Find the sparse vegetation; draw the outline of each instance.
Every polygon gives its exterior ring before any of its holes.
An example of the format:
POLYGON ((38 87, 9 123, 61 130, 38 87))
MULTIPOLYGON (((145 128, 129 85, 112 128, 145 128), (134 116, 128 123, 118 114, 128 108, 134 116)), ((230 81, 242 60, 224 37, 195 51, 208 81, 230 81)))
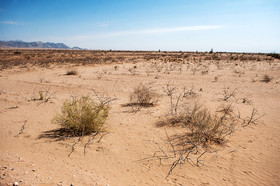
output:
POLYGON ((78 75, 78 71, 74 69, 70 69, 69 71, 68 69, 65 75, 78 75))
POLYGON ((97 74, 97 79, 101 79, 105 76, 107 72, 104 70, 100 71, 98 71, 97 74))
POLYGON ((209 110, 204 107, 196 102, 191 106, 184 109, 181 113, 172 115, 167 122, 165 121, 161 124, 168 124, 169 121, 171 125, 179 126, 187 127, 190 131, 184 136, 186 141, 183 143, 188 143, 192 142, 206 147, 212 143, 222 144, 224 142, 225 136, 229 135, 233 131, 236 124, 232 114, 232 110, 231 106, 224 107, 219 109, 218 111, 221 115, 215 115, 211 114, 209 110))
POLYGON ((56 98, 56 92, 52 92, 51 89, 51 88, 46 89, 48 90, 39 90, 36 95, 36 92, 35 94, 36 90, 34 91, 32 96, 31 97, 28 101, 39 101, 43 103, 46 103, 50 101, 51 100, 56 98))
POLYGON ((172 137, 169 137, 166 131, 167 140, 166 144, 170 144, 171 154, 160 147, 158 143, 154 142, 159 146, 160 152, 164 155, 159 155, 156 153, 150 158, 159 158, 161 163, 163 159, 167 159, 169 161, 173 159, 174 160, 170 168, 166 178, 170 176, 172 172, 178 165, 182 166, 186 162, 187 162, 194 166, 200 166, 202 156, 206 153, 211 152, 211 149, 214 144, 218 145, 225 144, 227 136, 233 133, 238 122, 240 118, 236 117, 233 112, 232 104, 225 105, 221 105, 217 110, 217 114, 212 114, 208 109, 201 105, 196 102, 186 107, 181 113, 175 114, 168 118, 164 121, 159 122, 157 126, 182 126, 185 131, 184 133, 178 134, 172 137), (192 161, 192 156, 195 158, 196 162, 192 161))
POLYGON ((277 59, 280 59, 280 54, 274 53, 269 53, 271 54, 267 54, 267 56, 270 56, 277 59))
MULTIPOLYGON (((98 157, 98 161, 107 161, 112 164, 117 156, 126 155, 120 159, 116 158, 115 166, 126 166, 122 160, 135 161, 134 150, 152 155, 148 157, 143 157, 143 163, 135 163, 135 169, 128 174, 133 174, 145 168, 156 170, 158 175, 156 182, 162 179, 163 174, 170 176, 176 167, 184 168, 167 181, 172 184, 180 184, 190 178, 181 178, 194 169, 185 165, 198 166, 206 165, 204 175, 211 170, 216 171, 218 165, 224 170, 227 161, 232 158, 236 149, 240 149, 239 155, 234 157, 240 160, 245 142, 246 149, 257 137, 261 143, 254 143, 253 147, 258 153, 263 151, 263 146, 269 143, 275 146, 276 142, 277 130, 271 130, 270 126, 274 128, 277 123, 277 98, 280 66, 278 60, 264 54, 250 54, 214 52, 183 52, 134 51, 54 50, 42 50, 38 52, 18 49, 14 50, 6 49, 6 61, 0 58, 1 69, 8 67, 15 67, 8 70, 3 70, 0 75, 5 92, 0 90, 0 94, 3 102, 0 112, 4 114, 4 125, 3 140, 7 141, 15 137, 25 144, 32 142, 33 136, 38 135, 38 145, 34 146, 36 150, 43 149, 46 141, 55 143, 47 144, 48 148, 53 149, 57 148, 63 152, 52 154, 50 158, 64 158, 65 152, 79 163, 81 160, 82 150, 87 160, 91 157, 98 157), (51 121, 58 124, 59 128, 55 129, 50 124, 50 115, 57 107, 64 97, 70 94, 79 95, 87 94, 93 96, 72 97, 64 102, 59 113, 51 121), (103 128, 108 118, 110 103, 116 100, 116 94, 119 99, 110 112, 111 134, 107 139, 102 137, 109 133, 103 128), (85 65, 81 67, 83 78, 65 77, 66 69, 76 69, 80 65, 85 65), (254 106, 261 107, 261 112, 266 111, 270 115, 264 118, 266 127, 254 128, 260 121, 261 115, 254 106), (59 92, 57 104, 50 104, 56 97, 54 91, 59 92), (254 127, 253 133, 247 132, 246 126, 254 127), (227 144, 235 130, 237 134, 233 136, 234 140, 227 144), (51 69, 37 68, 48 64, 51 69), (37 86, 32 95, 31 85, 37 86), (271 100, 265 104, 261 97, 271 100), (22 53, 15 56, 13 52, 18 50, 22 53), (40 118, 44 111, 51 112, 40 118), (264 138, 268 134, 273 137, 268 139, 264 138), (152 142, 156 147, 151 146, 148 141, 152 142), (160 168, 155 165, 159 160, 160 168), (19 87, 10 87, 9 83, 19 87), (27 103, 21 100, 35 101, 27 103), (116 154, 109 157, 111 151, 116 154), (268 78, 262 77, 266 73, 268 78), (25 117, 29 122, 24 121, 25 117), (9 131, 15 134, 10 135, 9 131), (24 60, 28 58, 28 63, 24 60)), ((262 160, 267 160, 272 157, 257 155, 254 162, 246 158, 242 159, 241 163, 248 162, 243 168, 247 167, 251 163, 256 164, 262 160)), ((78 170, 84 173, 96 166, 94 162, 87 167, 78 170)), ((85 184, 90 184, 92 180, 86 177, 85 184)), ((67 170, 72 168, 72 164, 65 164, 67 170)), ((43 155, 39 150, 39 155, 45 158, 51 154, 43 155)), ((26 145, 26 151, 32 148, 26 145)), ((233 182, 222 182, 229 185, 233 182)), ((72 178, 67 177, 66 183, 72 178)), ((193 184, 200 184, 200 180, 193 184)), ((19 154, 23 152, 20 147, 19 154)), ((101 184, 106 183, 104 179, 101 184)))
POLYGON ((71 136, 81 136, 88 135, 92 133, 97 132, 104 124, 108 116, 108 110, 109 110, 108 106, 93 102, 89 96, 84 96, 79 98, 73 97, 69 100, 65 101, 61 109, 61 114, 58 114, 53 120, 53 122, 58 124, 72 133, 71 136))
POLYGON ((259 120, 262 116, 263 118, 263 115, 259 116, 258 114, 258 110, 255 108, 253 108, 251 113, 250 116, 243 119, 243 123, 242 125, 243 127, 254 124, 255 125, 260 122, 259 120))
POLYGON ((130 103, 133 105, 138 105, 144 107, 155 106, 158 100, 158 95, 153 88, 153 86, 148 84, 145 84, 141 83, 141 84, 134 88, 133 92, 130 95, 130 103))
POLYGON ((267 83, 271 82, 271 81, 273 78, 266 74, 265 74, 262 79, 261 82, 263 82, 267 83))
POLYGON ((232 89, 234 90, 224 88, 223 96, 222 100, 226 102, 231 98, 235 98, 237 91, 236 87, 235 89, 232 89))

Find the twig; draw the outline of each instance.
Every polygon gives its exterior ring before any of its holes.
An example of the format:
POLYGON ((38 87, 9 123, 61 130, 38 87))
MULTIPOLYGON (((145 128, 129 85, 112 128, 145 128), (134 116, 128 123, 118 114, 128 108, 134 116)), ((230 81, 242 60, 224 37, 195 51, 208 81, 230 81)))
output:
POLYGON ((93 89, 91 89, 94 93, 96 97, 100 103, 102 107, 106 105, 107 105, 111 104, 109 103, 114 101, 117 100, 117 98, 107 97, 104 95, 104 93, 100 96, 98 92, 97 92, 93 89))
POLYGON ((166 127, 165 129, 164 127, 165 131, 168 141, 172 148, 172 151, 174 155, 175 158, 176 156, 176 152, 173 144, 172 144, 170 139, 167 133, 166 127))
POLYGON ((234 97, 235 97, 237 90, 237 89, 236 87, 233 91, 229 92, 225 89, 224 90, 224 95, 223 93, 224 97, 223 100, 227 102, 229 98, 234 97))
POLYGON ((199 159, 208 151, 204 151, 197 159, 196 165, 199 166, 199 164, 197 164, 201 161, 199 159))
POLYGON ((74 152, 76 144, 80 141, 81 136, 79 136, 78 140, 74 143, 72 147, 72 151, 68 154, 68 157, 70 157, 70 155, 74 152))
POLYGON ((9 109, 16 109, 20 107, 18 106, 13 106, 11 107, 7 108, 9 109))
POLYGON ((101 139, 106 135, 110 133, 107 132, 105 133, 101 136, 97 142, 98 143, 100 143, 101 139))
MULTIPOLYGON (((86 148, 94 139, 99 133, 101 130, 104 124, 104 122, 97 131, 91 135, 91 137, 84 146, 84 157, 86 153, 86 148)), ((103 135, 102 135, 98 141, 98 143, 99 143, 101 139, 106 133, 103 135)))
POLYGON ((168 156, 165 152, 156 141, 153 140, 153 141, 158 147, 165 156, 165 157, 169 157, 168 156))
POLYGON ((19 134, 23 133, 23 131, 25 128, 25 126, 27 122, 27 120, 25 120, 24 123, 21 128, 18 134, 16 135, 21 135, 19 134))
POLYGON ((260 119, 260 118, 264 116, 262 115, 256 118, 254 118, 256 115, 258 111, 256 110, 258 109, 253 108, 252 112, 250 117, 246 117, 243 122, 242 126, 244 127, 250 125, 251 123, 256 124, 256 121, 260 119), (245 121, 248 120, 247 122, 245 121))
POLYGON ((171 167, 166 177, 164 178, 166 179, 170 176, 173 170, 178 164, 181 159, 180 158, 173 162, 172 166, 171 164, 171 167))
POLYGON ((48 94, 50 90, 50 88, 46 91, 44 99, 45 97, 44 103, 45 101, 45 103, 49 101, 50 99, 55 98, 55 96, 56 92, 54 92, 48 95, 48 94))

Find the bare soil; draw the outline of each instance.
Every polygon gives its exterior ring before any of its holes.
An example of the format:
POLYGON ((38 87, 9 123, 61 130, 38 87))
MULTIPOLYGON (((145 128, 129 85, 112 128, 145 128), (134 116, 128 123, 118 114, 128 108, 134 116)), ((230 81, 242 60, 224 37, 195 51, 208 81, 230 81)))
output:
POLYGON ((1 65, 0 80, 0 185, 12 185, 15 181, 22 185, 181 185, 280 185, 280 164, 278 160, 280 155, 280 103, 280 60, 261 54, 212 53, 125 51, 48 50, 8 49, 1 49, 0 54, 0 61, 1 65), (226 143, 222 145, 215 145, 200 158, 200 165, 196 166, 198 156, 192 155, 190 160, 174 169, 170 176, 166 178, 172 164, 176 159, 172 154, 168 138, 185 132, 186 128, 179 126, 159 126, 158 123, 166 118, 170 112, 170 100, 162 88, 168 84, 177 88, 173 96, 178 96, 183 89, 194 92, 196 96, 183 98, 179 103, 186 107, 189 103, 200 102, 214 114, 219 105, 232 104, 235 113, 243 119, 250 116, 253 108, 258 111, 257 116, 263 116, 256 122, 244 127, 239 123, 232 134, 226 137, 226 143), (75 146, 73 153, 69 156, 73 146, 78 138, 68 137, 60 139, 59 125, 52 123, 52 118, 60 111, 63 101, 74 96, 88 96, 95 98, 102 97, 117 98, 110 105, 109 115, 105 128, 87 147, 84 154, 84 146, 90 137, 85 135, 75 146), (158 101, 155 106, 143 108, 127 106, 131 92, 139 83, 150 84, 158 94, 158 101), (224 91, 232 91, 236 89, 235 97, 231 97, 227 102, 223 101, 224 91), (48 100, 40 100, 39 91, 47 94, 48 100), (65 75, 70 70, 76 70, 78 75, 65 75), (269 82, 262 81, 265 74, 272 78, 269 82), (162 160, 154 156, 161 156, 170 157, 162 160))

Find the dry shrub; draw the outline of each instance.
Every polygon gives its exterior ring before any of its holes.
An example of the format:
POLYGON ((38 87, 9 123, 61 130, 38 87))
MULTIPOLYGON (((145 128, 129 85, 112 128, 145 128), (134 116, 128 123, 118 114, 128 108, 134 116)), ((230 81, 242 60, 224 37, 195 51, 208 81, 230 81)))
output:
POLYGON ((137 105, 145 107, 151 106, 155 106, 156 102, 157 104, 158 98, 157 100, 158 95, 153 88, 153 86, 152 85, 142 84, 141 82, 141 84, 134 88, 133 92, 130 95, 130 103, 134 105, 137 105))
POLYGON ((273 78, 266 74, 262 77, 264 78, 260 81, 262 82, 269 83, 273 78))
POLYGON ((69 131, 71 131, 73 136, 80 136, 87 135, 100 130, 104 124, 106 119, 108 116, 108 110, 109 110, 108 106, 100 104, 98 104, 91 100, 92 99, 88 96, 84 96, 79 98, 75 98, 75 97, 65 101, 61 109, 62 113, 57 115, 53 120, 53 122, 58 124, 62 126, 64 128, 69 131))
POLYGON ((187 128, 187 133, 182 137, 185 139, 183 143, 192 143, 200 145, 206 147, 213 143, 217 144, 221 144, 225 142, 225 137, 233 132, 235 125, 236 124, 232 114, 232 110, 231 105, 223 106, 218 110, 218 114, 211 114, 208 109, 196 103, 194 105, 187 108, 179 114, 171 116, 168 120, 169 124, 173 125, 177 125, 179 124, 185 128, 187 128))
POLYGON ((56 92, 52 92, 50 89, 50 88, 46 90, 39 90, 37 95, 36 93, 35 95, 35 91, 34 91, 32 96, 31 96, 30 100, 27 101, 40 101, 45 103, 49 101, 51 101, 51 100, 56 98, 56 92))
POLYGON ((65 75, 78 75, 78 71, 73 69, 69 70, 68 69, 65 75))

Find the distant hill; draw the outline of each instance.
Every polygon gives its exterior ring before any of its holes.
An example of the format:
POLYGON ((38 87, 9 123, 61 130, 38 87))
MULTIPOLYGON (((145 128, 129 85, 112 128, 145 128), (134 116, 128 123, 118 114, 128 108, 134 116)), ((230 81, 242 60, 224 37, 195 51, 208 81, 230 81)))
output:
MULTIPOLYGON (((0 41, 0 48, 38 48, 61 49, 71 49, 70 47, 66 45, 63 43, 55 43, 47 42, 45 43, 40 41, 38 42, 33 42, 15 41, 0 41)), ((71 48, 73 49, 80 49, 82 48, 76 47, 71 48)))

